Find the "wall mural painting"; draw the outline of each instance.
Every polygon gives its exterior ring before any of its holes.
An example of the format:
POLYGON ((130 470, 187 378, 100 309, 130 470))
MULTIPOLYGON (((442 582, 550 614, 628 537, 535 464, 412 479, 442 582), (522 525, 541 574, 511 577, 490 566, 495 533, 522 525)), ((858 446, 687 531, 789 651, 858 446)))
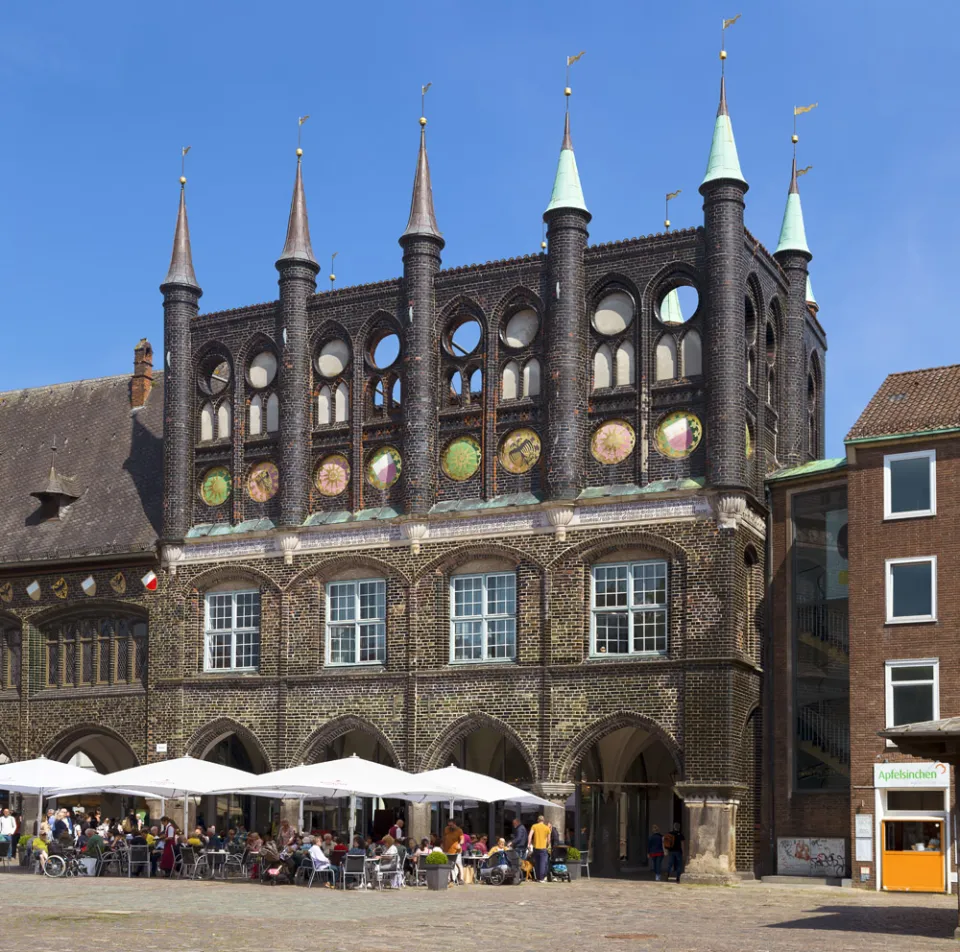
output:
POLYGON ((229 498, 231 491, 231 478, 229 470, 222 466, 216 466, 206 471, 201 479, 200 492, 201 498, 206 505, 213 507, 221 505, 229 498))
POLYGON ((480 469, 481 455, 481 446, 477 440, 469 436, 453 439, 446 447, 442 455, 441 464, 444 473, 451 479, 457 481, 464 481, 469 479, 480 469))
POLYGON ((250 472, 247 482, 247 490, 250 496, 254 501, 262 503, 268 501, 279 491, 280 479, 278 468, 273 462, 265 461, 255 465, 250 472))
POLYGON ((655 444, 657 449, 663 456, 673 459, 682 459, 691 455, 701 442, 703 431, 702 423, 696 415, 687 411, 676 411, 669 414, 660 421, 655 434, 655 444))
POLYGON ((366 476, 370 485, 379 490, 385 490, 391 487, 399 478, 401 471, 401 457, 399 451, 391 446, 384 446, 374 451, 368 459, 366 476))
POLYGON ((342 454, 333 454, 322 459, 316 468, 314 477, 315 485, 322 496, 335 497, 343 493, 348 488, 350 477, 350 465, 347 457, 342 454))
POLYGON ((595 430, 591 439, 591 452, 595 459, 603 465, 613 465, 619 463, 628 457, 633 451, 636 441, 636 435, 632 426, 624 420, 611 420, 602 424, 595 430))
POLYGON ((539 460, 541 453, 541 441, 539 435, 534 431, 528 428, 521 428, 511 432, 502 440, 499 451, 499 457, 500 465, 508 472, 518 475, 528 472, 539 460))

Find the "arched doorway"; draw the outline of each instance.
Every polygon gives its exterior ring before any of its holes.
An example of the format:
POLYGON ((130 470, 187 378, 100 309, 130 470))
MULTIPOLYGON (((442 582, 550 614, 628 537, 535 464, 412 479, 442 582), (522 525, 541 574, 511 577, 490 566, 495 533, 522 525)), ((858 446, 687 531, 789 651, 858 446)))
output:
MULTIPOLYGON (((399 767, 398 759, 386 738, 375 728, 355 718, 347 718, 329 725, 318 733, 306 747, 304 763, 318 763, 346 758, 352 756, 393 767, 399 767)), ((342 835, 350 829, 350 798, 308 800, 303 803, 303 829, 342 835)), ((356 832, 364 835, 369 833, 377 839, 387 832, 397 818, 405 813, 403 803, 367 798, 357 798, 354 824, 356 832)))
POLYGON ((574 830, 577 845, 590 853, 591 869, 599 875, 615 876, 635 874, 648 869, 647 843, 654 824, 666 833, 675 821, 682 821, 682 802, 674 793, 674 784, 679 777, 676 759, 658 734, 639 726, 613 722, 607 731, 584 745, 573 770, 574 794, 568 802, 567 823, 574 830))
MULTIPOLYGON (((200 759, 256 774, 267 772, 270 768, 265 753, 253 735, 247 730, 232 722, 224 721, 210 725, 193 747, 200 759)), ((234 794, 200 797, 197 806, 196 825, 215 826, 219 831, 242 826, 249 831, 256 830, 266 835, 277 807, 268 799, 234 794)))
MULTIPOLYGON (((521 748, 517 740, 498 725, 481 721, 471 728, 456 730, 441 748, 443 752, 433 758, 432 767, 453 766, 489 776, 526 790, 533 786, 535 778, 526 754, 521 748)), ((464 831, 474 837, 486 834, 489 842, 495 843, 498 837, 511 838, 513 819, 522 819, 528 828, 536 820, 537 808, 506 802, 491 803, 454 803, 454 817, 464 831)), ((449 803, 434 804, 431 817, 431 829, 439 834, 449 816, 449 803)))
MULTIPOLYGON (((136 766, 140 762, 129 744, 117 734, 111 731, 91 725, 78 727, 54 742, 47 754, 50 758, 104 774, 111 773, 136 766)), ((102 819, 116 818, 119 822, 127 810, 135 806, 135 798, 103 793, 92 793, 69 797, 69 802, 61 800, 60 805, 73 808, 75 813, 90 813, 99 808, 102 819)))

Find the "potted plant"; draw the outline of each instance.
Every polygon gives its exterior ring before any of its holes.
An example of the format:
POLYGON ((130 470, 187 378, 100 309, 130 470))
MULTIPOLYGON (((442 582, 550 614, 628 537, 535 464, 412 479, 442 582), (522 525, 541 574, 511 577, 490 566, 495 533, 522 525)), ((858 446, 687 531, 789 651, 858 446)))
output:
POLYGON ((425 860, 426 870, 426 880, 429 889, 438 891, 446 889, 449 881, 450 872, 452 865, 446 853, 435 851, 428 854, 425 860))
POLYGON ((567 847, 567 870, 571 881, 575 881, 581 879, 581 854, 579 849, 572 847, 567 847))
POLYGON ((29 834, 20 835, 17 845, 20 866, 27 866, 29 862, 30 841, 34 838, 29 834))

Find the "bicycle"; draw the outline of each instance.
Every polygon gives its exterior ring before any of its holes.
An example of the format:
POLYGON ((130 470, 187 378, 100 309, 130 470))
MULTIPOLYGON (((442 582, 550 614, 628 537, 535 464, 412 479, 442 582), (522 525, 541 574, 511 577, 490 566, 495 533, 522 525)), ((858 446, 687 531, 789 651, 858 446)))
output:
POLYGON ((87 876, 87 871, 73 850, 65 854, 55 854, 48 856, 44 866, 44 875, 53 878, 59 878, 73 876, 87 876))

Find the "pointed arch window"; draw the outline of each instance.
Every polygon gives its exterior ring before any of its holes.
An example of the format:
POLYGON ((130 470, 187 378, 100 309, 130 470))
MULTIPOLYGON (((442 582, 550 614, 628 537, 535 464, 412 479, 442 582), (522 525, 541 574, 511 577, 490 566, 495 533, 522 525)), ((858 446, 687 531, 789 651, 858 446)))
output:
POLYGON ((510 360, 504 367, 502 372, 501 395, 503 400, 513 400, 518 398, 518 384, 519 370, 517 362, 510 360))
POLYGON ((463 386, 462 376, 459 370, 453 370, 449 377, 449 393, 448 400, 451 406, 458 406, 461 402, 463 386))
POLYGON ((541 382, 541 367, 538 359, 532 357, 525 365, 523 371, 523 397, 530 397, 537 396, 540 394, 541 382))
POLYGON ((320 426, 328 425, 331 421, 331 392, 329 386, 324 385, 320 390, 317 399, 317 425, 320 426))
POLYGON ((593 390, 612 387, 613 378, 613 359, 610 347, 603 343, 595 352, 594 359, 593 390))
POLYGON ((776 384, 775 372, 773 368, 769 368, 767 375, 767 382, 766 401, 769 406, 773 407, 775 406, 776 384))
POLYGON ((702 347, 700 335, 696 330, 690 330, 685 335, 681 343, 682 374, 686 378, 702 375, 702 347))
POLYGON ((383 379, 379 378, 375 378, 372 382, 371 392, 372 394, 372 406, 377 409, 382 408, 385 404, 385 391, 383 379))
POLYGON ((217 440, 223 440, 231 438, 231 409, 228 401, 223 401, 219 406, 217 410, 217 440))
POLYGON ((483 373, 480 368, 476 368, 470 373, 469 382, 469 391, 472 397, 478 398, 482 395, 483 387, 483 373))
POLYGON ((266 405, 266 433, 278 432, 279 428, 279 399, 277 394, 272 394, 267 398, 266 405))
POLYGON ((334 396, 334 421, 339 423, 348 421, 349 409, 349 394, 346 382, 341 382, 337 387, 334 396))
POLYGON ((636 377, 635 352, 633 344, 625 340, 618 348, 616 356, 616 386, 631 386, 635 384, 636 377))
POLYGON ((402 399, 402 387, 400 377, 396 377, 393 382, 391 389, 390 396, 391 407, 396 408, 401 406, 402 399))
POLYGON ((214 440, 214 411, 211 403, 207 402, 202 405, 200 415, 200 442, 206 442, 214 440))
POLYGON ((750 348, 747 353, 746 362, 747 382, 747 386, 753 389, 756 389, 756 358, 754 350, 750 348))
POLYGON ((677 375, 677 350, 675 340, 671 334, 664 334, 657 343, 655 354, 655 375, 657 381, 675 379, 677 375))

